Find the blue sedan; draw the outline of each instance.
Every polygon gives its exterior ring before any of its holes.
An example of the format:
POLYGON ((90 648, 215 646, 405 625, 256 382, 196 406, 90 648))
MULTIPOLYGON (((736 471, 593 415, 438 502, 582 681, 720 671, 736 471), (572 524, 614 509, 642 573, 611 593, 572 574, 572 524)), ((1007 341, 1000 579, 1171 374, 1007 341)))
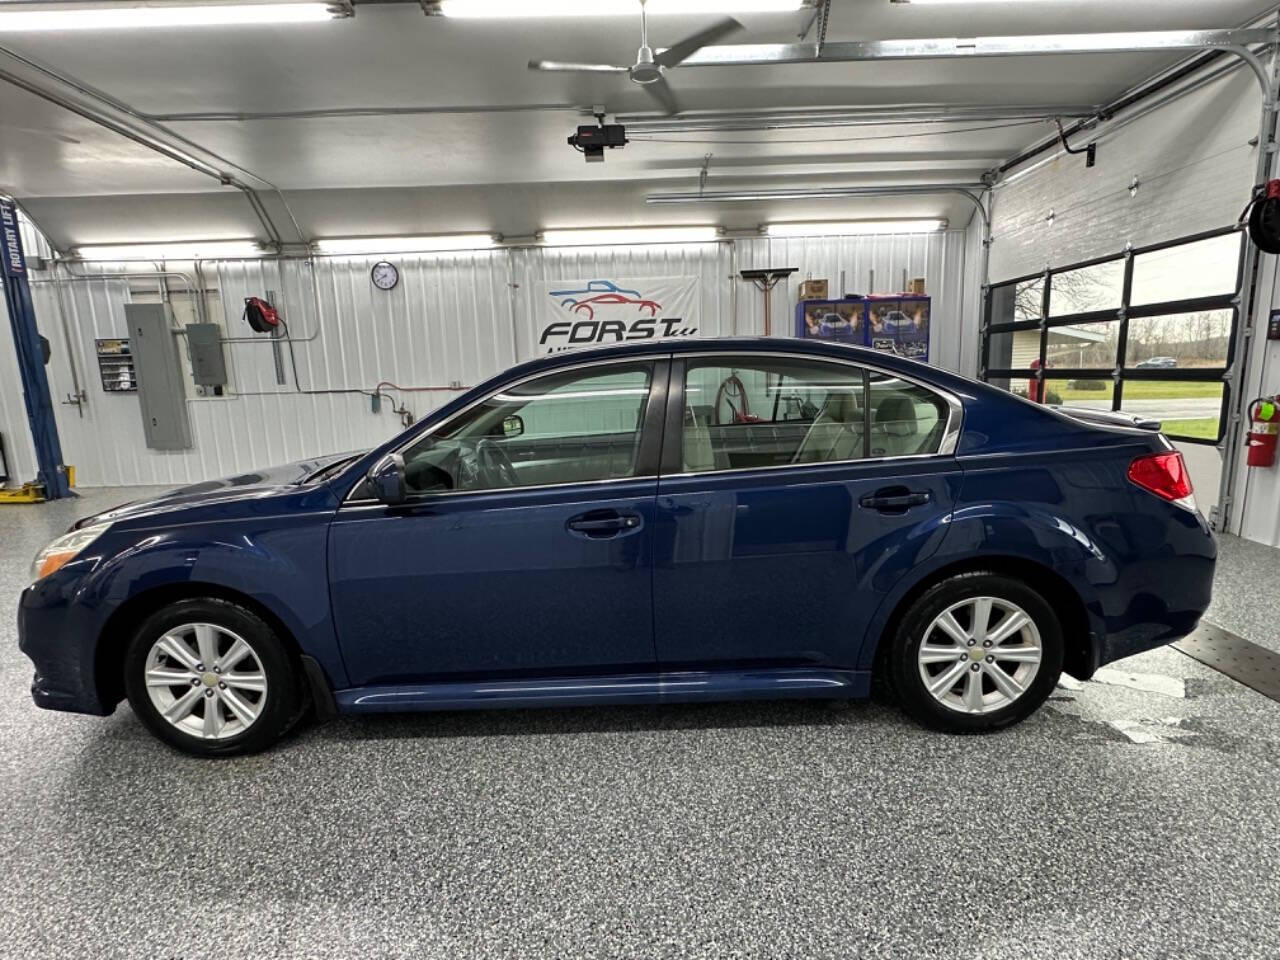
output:
POLYGON ((41 707, 106 715, 124 698, 154 734, 182 750, 212 757, 269 746, 307 714, 765 698, 856 698, 882 686, 920 723, 957 734, 993 730, 1021 721, 1045 700, 1063 671, 1083 680, 1102 664, 1189 634, 1208 605, 1217 548, 1195 504, 1183 460, 1162 435, 1117 415, 1054 410, 915 362, 843 344, 796 340, 684 339, 557 354, 520 365, 480 385, 375 450, 188 487, 87 518, 40 553, 19 608, 20 645, 36 666, 32 697, 41 707), (716 403, 728 382, 738 402, 716 403))

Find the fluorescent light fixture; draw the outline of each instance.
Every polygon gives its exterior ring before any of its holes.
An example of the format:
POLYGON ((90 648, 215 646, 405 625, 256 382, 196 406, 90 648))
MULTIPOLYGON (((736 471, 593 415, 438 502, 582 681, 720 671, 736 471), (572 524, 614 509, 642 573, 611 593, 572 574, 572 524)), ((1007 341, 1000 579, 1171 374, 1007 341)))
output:
MULTIPOLYGON (((966 4, 971 5, 975 3, 994 2, 1020 3, 1035 2, 1037 0, 888 0, 892 4, 917 5, 953 5, 966 4)), ((1070 0, 1039 0, 1039 2, 1061 3, 1070 2, 1070 0)))
POLYGON ((494 247, 495 240, 491 234, 467 234, 402 237, 368 237, 336 238, 316 240, 315 245, 320 253, 332 255, 363 255, 483 249, 494 247))
MULTIPOLYGON (((638 16, 640 8, 639 0, 441 0, 440 11, 445 16, 456 18, 524 18, 638 16)), ((777 13, 793 12, 804 6, 804 0, 648 0, 646 11, 648 15, 679 14, 683 15, 777 13)))
POLYGON ((210 240, 164 243, 97 245, 81 246, 75 249, 81 259, 111 261, 130 260, 155 261, 159 260, 236 259, 261 257, 264 251, 260 244, 252 240, 210 240))
POLYGON ((765 233, 771 237, 795 237, 927 233, 940 231, 947 227, 946 219, 905 219, 901 220, 873 220, 836 222, 832 221, 773 223, 765 225, 765 233))
POLYGON ((51 9, 49 4, 4 4, 0 9, 0 32, 120 29, 319 22, 347 16, 350 11, 341 6, 318 2, 246 3, 161 5, 130 4, 71 7, 61 4, 51 9))
POLYGON ((598 246, 653 243, 710 242, 718 239, 719 229, 713 226, 695 226, 687 227, 627 228, 605 229, 561 229, 547 230, 542 233, 543 244, 553 246, 568 246, 581 245, 598 246))

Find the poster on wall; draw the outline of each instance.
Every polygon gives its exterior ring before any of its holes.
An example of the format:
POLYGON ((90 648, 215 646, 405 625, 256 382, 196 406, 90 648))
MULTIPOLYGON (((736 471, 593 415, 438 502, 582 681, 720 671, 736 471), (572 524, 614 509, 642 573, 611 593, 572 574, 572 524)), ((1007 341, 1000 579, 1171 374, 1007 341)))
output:
POLYGON ((926 359, 928 351, 931 301, 927 298, 905 298, 901 300, 875 300, 869 304, 869 343, 872 348, 908 358, 926 359))
POLYGON ((695 277, 658 277, 640 279, 622 278, 551 281, 539 280, 534 285, 535 353, 541 355, 581 347, 673 337, 699 336, 699 279, 695 277))
POLYGON ((819 338, 847 340, 862 344, 864 336, 862 303, 853 301, 844 300, 833 302, 820 301, 804 303, 805 336, 819 338))

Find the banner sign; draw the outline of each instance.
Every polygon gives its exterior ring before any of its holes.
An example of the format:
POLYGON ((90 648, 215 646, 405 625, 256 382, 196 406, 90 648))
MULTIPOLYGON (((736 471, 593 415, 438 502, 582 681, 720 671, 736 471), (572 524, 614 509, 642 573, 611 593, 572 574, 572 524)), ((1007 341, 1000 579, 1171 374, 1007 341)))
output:
POLYGON ((537 281, 534 285, 535 350, 539 355, 581 347, 671 337, 698 336, 699 282, 698 277, 660 277, 639 279, 624 278, 556 281, 537 281))
POLYGON ((8 201, 0 201, 0 246, 2 246, 3 268, 5 276, 12 279, 26 274, 25 260, 22 247, 16 210, 14 205, 8 201))

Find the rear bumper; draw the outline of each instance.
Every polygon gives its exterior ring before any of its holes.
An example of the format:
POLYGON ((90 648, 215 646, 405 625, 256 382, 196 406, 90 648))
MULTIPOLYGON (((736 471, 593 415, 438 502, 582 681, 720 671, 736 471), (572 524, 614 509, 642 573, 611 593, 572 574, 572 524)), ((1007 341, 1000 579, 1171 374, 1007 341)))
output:
POLYGON ((1218 547, 1207 524, 1197 512, 1194 523, 1183 523, 1170 530, 1162 548, 1123 568, 1116 584, 1109 588, 1105 600, 1104 629, 1096 646, 1096 667, 1173 642, 1193 632, 1210 604, 1218 547))

